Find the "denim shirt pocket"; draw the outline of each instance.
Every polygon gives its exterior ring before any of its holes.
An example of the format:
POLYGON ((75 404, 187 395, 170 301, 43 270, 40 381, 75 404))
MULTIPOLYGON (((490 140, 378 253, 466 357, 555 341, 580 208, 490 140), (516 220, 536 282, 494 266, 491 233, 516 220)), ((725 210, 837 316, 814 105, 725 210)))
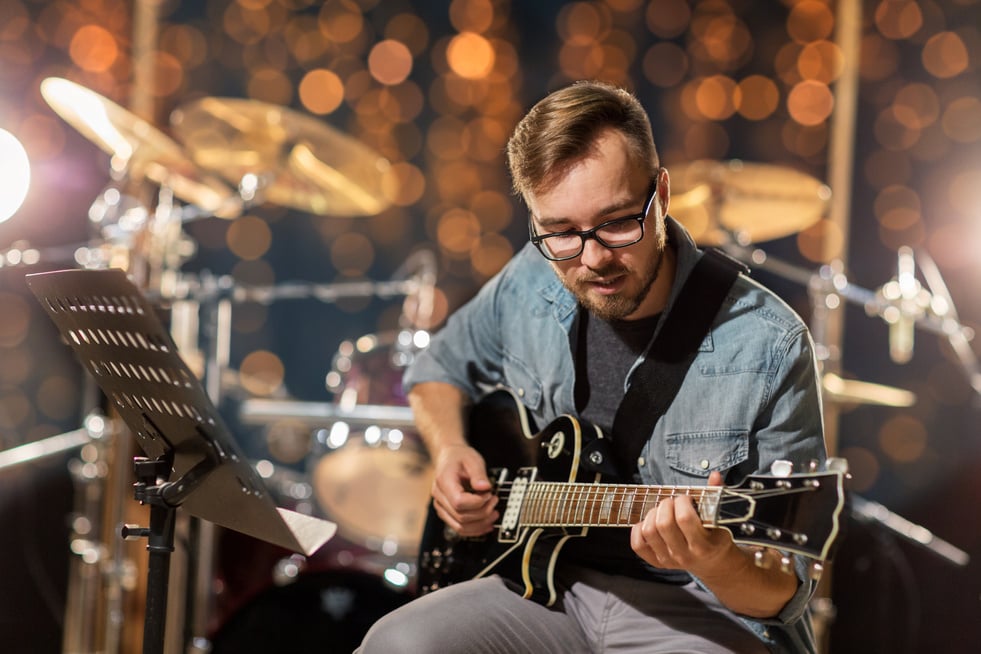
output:
POLYGON ((542 401, 543 391, 542 383, 531 371, 525 363, 511 352, 506 350, 503 359, 504 384, 516 393, 523 405, 533 412, 539 410, 542 401))
POLYGON ((746 461, 749 456, 749 435, 747 431, 733 430, 716 430, 704 432, 683 432, 667 434, 665 438, 666 450, 666 459, 671 468, 683 474, 706 479, 713 470, 724 472, 746 461))

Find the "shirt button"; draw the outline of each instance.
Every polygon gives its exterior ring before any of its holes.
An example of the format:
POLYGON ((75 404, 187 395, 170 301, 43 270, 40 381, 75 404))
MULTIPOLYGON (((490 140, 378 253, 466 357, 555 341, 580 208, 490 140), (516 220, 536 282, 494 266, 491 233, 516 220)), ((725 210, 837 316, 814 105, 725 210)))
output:
POLYGON ((707 459, 703 459, 700 463, 700 465, 703 470, 707 470, 709 467, 710 463, 707 459))
POLYGON ((638 467, 642 467, 644 466, 646 462, 644 457, 640 457, 637 459, 637 463, 638 467))
POLYGON ((523 397, 525 394, 525 392, 523 388, 520 388, 516 390, 519 397, 523 397))

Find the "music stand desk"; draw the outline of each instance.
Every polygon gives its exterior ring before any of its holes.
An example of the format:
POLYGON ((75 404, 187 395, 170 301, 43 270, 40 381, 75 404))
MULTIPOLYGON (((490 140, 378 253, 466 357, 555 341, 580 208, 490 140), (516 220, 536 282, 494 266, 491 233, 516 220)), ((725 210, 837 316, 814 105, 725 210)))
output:
POLYGON ((277 507, 258 474, 243 455, 196 376, 189 369, 149 302, 122 270, 68 270, 26 275, 27 283, 74 352, 137 439, 148 459, 136 459, 136 499, 151 506, 150 529, 129 530, 122 535, 149 537, 150 564, 144 652, 162 652, 169 554, 173 549, 174 511, 179 507, 196 517, 309 556, 318 549, 337 531, 334 523, 277 507))

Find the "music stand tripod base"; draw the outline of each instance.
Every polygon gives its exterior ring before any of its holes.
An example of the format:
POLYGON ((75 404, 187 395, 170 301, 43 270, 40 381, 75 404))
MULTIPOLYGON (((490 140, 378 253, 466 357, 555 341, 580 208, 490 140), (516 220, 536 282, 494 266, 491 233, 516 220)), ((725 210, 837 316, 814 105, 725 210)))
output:
POLYGON ((150 555, 144 652, 162 652, 169 554, 173 549, 174 512, 179 506, 192 515, 308 556, 334 536, 336 524, 277 507, 257 473, 248 463, 200 383, 177 352, 177 348, 145 297, 120 269, 103 270, 70 270, 26 275, 28 285, 82 363, 135 436, 148 458, 135 460, 137 480, 135 498, 151 507, 150 529, 127 529, 126 537, 148 537, 150 555))

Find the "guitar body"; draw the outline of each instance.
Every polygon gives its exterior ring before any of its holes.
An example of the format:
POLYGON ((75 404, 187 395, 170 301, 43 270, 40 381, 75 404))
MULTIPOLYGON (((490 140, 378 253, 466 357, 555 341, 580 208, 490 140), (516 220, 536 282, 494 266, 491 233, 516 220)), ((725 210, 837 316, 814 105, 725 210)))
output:
POLYGON ((563 415, 538 432, 516 395, 503 388, 484 397, 471 411, 469 443, 483 455, 499 500, 500 523, 487 536, 465 539, 446 527, 431 505, 420 547, 417 587, 422 594, 462 581, 497 574, 516 587, 523 596, 549 606, 557 600, 553 576, 557 560, 568 539, 585 536, 590 527, 629 527, 638 522, 662 499, 682 495, 691 498, 705 526, 728 529, 736 543, 777 549, 783 553, 781 567, 791 574, 790 554, 813 560, 811 574, 816 579, 839 534, 847 463, 842 459, 828 460, 826 472, 818 472, 816 462, 804 474, 791 474, 789 462, 776 462, 773 475, 751 475, 735 487, 637 485, 620 483, 610 450, 610 442, 595 425, 563 415))
MULTIPOLYGON (((607 461, 612 461, 608 454, 602 432, 590 424, 564 415, 539 432, 525 409, 511 391, 502 388, 489 394, 473 407, 469 420, 469 441, 484 457, 492 480, 497 487, 533 473, 534 480, 593 483, 600 480, 607 461), (591 454, 594 461, 583 464, 582 457, 591 454)), ((588 527, 524 528, 520 526, 511 534, 499 527, 486 536, 474 538, 460 537, 447 528, 431 504, 421 541, 418 571, 418 588, 424 593, 462 581, 495 574, 520 587, 523 596, 546 605, 554 604, 556 594, 551 575, 562 547, 568 539, 585 535, 588 527)), ((501 503, 498 507, 502 514, 507 510, 501 503)))

